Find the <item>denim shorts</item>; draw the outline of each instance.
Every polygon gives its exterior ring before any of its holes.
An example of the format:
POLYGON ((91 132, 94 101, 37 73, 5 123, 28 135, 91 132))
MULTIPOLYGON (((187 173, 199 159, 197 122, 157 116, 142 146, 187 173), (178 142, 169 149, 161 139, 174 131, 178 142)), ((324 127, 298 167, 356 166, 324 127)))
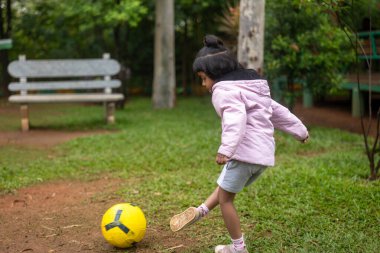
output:
POLYGON ((216 183, 223 189, 228 192, 237 193, 241 191, 244 187, 249 185, 253 183, 261 174, 268 166, 247 163, 235 160, 230 160, 224 167, 216 183))

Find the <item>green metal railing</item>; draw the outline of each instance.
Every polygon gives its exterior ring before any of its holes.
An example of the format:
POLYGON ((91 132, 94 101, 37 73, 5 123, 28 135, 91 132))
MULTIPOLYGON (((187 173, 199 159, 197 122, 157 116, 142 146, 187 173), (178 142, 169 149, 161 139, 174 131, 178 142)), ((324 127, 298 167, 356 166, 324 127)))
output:
POLYGON ((362 32, 358 33, 358 37, 360 41, 361 39, 363 48, 361 48, 361 47, 358 48, 359 52, 359 59, 380 59, 380 31, 374 31, 370 32, 362 32), (368 45, 363 44, 363 42, 366 42, 367 40, 369 44, 369 48, 365 47, 368 45), (362 50, 363 49, 365 54, 364 55, 362 50), (369 53, 367 50, 366 49, 369 49, 369 53), (377 43, 379 44, 377 47, 377 43))
MULTIPOLYGON (((341 85, 341 88, 353 91, 352 92, 352 101, 351 99, 352 115, 354 117, 360 117, 364 112, 364 98, 363 91, 380 92, 380 86, 375 84, 378 84, 378 80, 372 80, 375 82, 369 83, 361 82, 359 91, 358 83, 353 81, 346 82, 341 85)), ((360 43, 357 49, 359 59, 367 61, 371 59, 374 60, 380 60, 380 30, 375 31, 367 32, 361 32, 357 34, 360 43)))
POLYGON ((12 47, 12 40, 10 39, 2 39, 4 40, 0 40, 0 50, 2 50, 11 49, 12 47))

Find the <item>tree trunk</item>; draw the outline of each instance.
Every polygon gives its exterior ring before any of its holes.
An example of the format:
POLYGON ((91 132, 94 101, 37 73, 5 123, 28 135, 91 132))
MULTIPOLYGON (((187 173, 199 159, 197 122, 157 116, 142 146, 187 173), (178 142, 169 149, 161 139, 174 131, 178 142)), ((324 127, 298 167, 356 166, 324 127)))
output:
POLYGON ((181 56, 182 64, 181 68, 182 78, 182 83, 183 95, 186 96, 188 95, 188 85, 189 77, 188 79, 189 74, 188 74, 190 69, 189 64, 190 66, 189 61, 190 57, 188 55, 188 46, 189 48, 188 41, 188 24, 187 20, 185 20, 184 29, 184 33, 182 39, 182 49, 181 56))
POLYGON ((156 0, 155 43, 154 69, 153 92, 153 104, 154 108, 173 108, 175 104, 175 88, 174 45, 174 0, 156 0))
POLYGON ((240 23, 239 27, 238 48, 238 59, 241 64, 246 68, 255 69, 259 74, 263 74, 264 50, 264 40, 265 8, 265 0, 240 0, 240 23))
MULTIPOLYGON (((6 5, 4 5, 2 0, 0 0, 0 39, 6 39, 10 38, 12 25, 11 26, 12 21, 11 8, 11 0, 7 0, 5 4, 6 5)), ((11 78, 7 71, 7 67, 9 63, 9 59, 8 52, 9 51, 3 50, 1 51, 0 52, 0 82, 1 92, 3 96, 7 97, 11 94, 10 93, 8 89, 8 84, 10 83, 11 79, 11 78)))
POLYGON ((5 21, 3 15, 3 2, 4 1, 0 0, 0 39, 4 38, 4 25, 5 21))
POLYGON ((11 33, 12 27, 12 19, 11 4, 11 0, 7 0, 6 5, 7 21, 7 34, 9 38, 11 33))
MULTIPOLYGON (((113 29, 114 44, 115 48, 115 58, 119 60, 120 61, 121 40, 121 26, 123 26, 119 23, 115 25, 113 29)), ((120 5, 120 0, 115 0, 115 4, 118 8, 118 5, 120 5)))
POLYGON ((9 64, 9 62, 8 51, 4 50, 1 50, 0 53, 0 64, 1 68, 0 73, 0 79, 1 93, 3 97, 7 97, 10 95, 10 91, 8 89, 8 85, 11 81, 11 78, 7 71, 7 67, 9 64))
MULTIPOLYGON (((121 82, 121 87, 117 89, 119 93, 120 92, 124 95, 124 99, 116 102, 116 108, 119 109, 123 109, 126 101, 127 99, 127 81, 130 75, 129 70, 125 65, 125 60, 123 56, 123 52, 127 51, 127 45, 126 41, 122 36, 122 31, 123 29, 127 29, 125 24, 121 23, 119 23, 114 26, 113 30, 114 44, 114 57, 118 60, 121 65, 121 68, 119 74, 118 72, 118 77, 121 82)), ((120 0, 115 0, 115 2, 114 2, 116 6, 120 5, 120 0)))

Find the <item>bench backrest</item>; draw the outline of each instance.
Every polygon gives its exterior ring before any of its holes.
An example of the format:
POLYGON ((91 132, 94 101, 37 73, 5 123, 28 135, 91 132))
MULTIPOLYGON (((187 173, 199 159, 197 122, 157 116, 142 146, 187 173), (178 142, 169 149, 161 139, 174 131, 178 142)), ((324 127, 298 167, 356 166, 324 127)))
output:
POLYGON ((110 93, 112 88, 120 87, 121 83, 120 80, 111 80, 111 76, 117 74, 120 70, 120 66, 117 61, 109 58, 109 54, 105 54, 102 59, 76 59, 54 60, 26 60, 24 56, 20 56, 18 61, 11 62, 8 67, 8 71, 14 78, 19 78, 19 82, 11 82, 8 87, 10 91, 21 91, 24 95, 29 90, 66 90, 89 89, 105 89, 105 93, 110 93), (50 80, 48 81, 34 80, 30 82, 29 78, 40 79, 45 78, 50 80), (52 81, 53 78, 68 79, 64 81, 60 80, 52 81), (96 77, 102 77, 100 80, 96 77), (78 78, 75 80, 72 78, 78 78))
POLYGON ((120 70, 120 66, 117 61, 110 59, 88 59, 74 60, 70 59, 64 60, 27 60, 21 56, 20 59, 9 64, 8 71, 13 77, 20 78, 48 78, 71 77, 84 77, 107 76, 116 75, 120 70))

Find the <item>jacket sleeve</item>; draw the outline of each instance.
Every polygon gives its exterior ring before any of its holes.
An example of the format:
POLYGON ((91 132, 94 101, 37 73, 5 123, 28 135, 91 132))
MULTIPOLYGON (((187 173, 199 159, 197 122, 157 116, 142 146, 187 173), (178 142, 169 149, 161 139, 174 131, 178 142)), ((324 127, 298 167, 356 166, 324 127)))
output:
POLYGON ((246 127, 247 118, 245 105, 240 95, 240 92, 220 92, 217 96, 218 98, 213 101, 214 106, 217 113, 222 119, 222 131, 221 144, 217 152, 228 157, 232 157, 236 150, 238 145, 242 139, 245 133, 246 127))
POLYGON ((272 123, 276 129, 278 129, 294 136, 296 139, 301 141, 306 139, 309 135, 307 129, 300 119, 299 119, 293 114, 285 107, 278 103, 273 100, 272 101, 272 109, 273 111, 271 119, 272 123))

